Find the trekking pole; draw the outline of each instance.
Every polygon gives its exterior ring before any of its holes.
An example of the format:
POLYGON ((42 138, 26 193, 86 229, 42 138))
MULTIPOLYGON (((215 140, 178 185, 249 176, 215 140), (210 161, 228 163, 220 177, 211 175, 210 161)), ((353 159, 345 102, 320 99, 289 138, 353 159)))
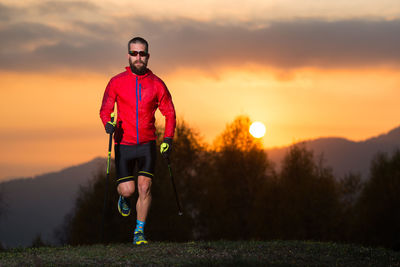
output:
POLYGON ((167 162, 170 176, 172 185, 173 187, 174 192, 176 201, 178 208, 178 215, 181 216, 183 215, 178 197, 177 191, 175 185, 173 176, 171 168, 170 160, 169 157, 166 157, 167 162))
MULTIPOLYGON (((106 205, 108 201, 109 174, 110 172, 111 155, 112 147, 112 139, 113 133, 110 133, 109 136, 108 154, 107 161, 106 180, 105 183, 104 200, 103 209, 103 214, 101 226, 101 241, 103 244, 104 240, 104 228, 106 212, 106 205)), ((112 113, 111 116, 111 123, 115 122, 114 121, 114 113, 112 113)))

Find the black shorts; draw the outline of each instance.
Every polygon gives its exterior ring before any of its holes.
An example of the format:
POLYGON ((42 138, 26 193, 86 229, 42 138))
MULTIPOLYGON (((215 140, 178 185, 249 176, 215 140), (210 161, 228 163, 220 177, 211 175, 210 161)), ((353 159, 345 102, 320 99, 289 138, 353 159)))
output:
POLYGON ((156 141, 152 141, 147 143, 138 145, 123 145, 119 144, 115 145, 115 161, 117 177, 117 184, 128 181, 134 180, 134 169, 137 162, 138 169, 138 176, 145 176, 150 178, 154 178, 154 173, 156 157, 156 141))

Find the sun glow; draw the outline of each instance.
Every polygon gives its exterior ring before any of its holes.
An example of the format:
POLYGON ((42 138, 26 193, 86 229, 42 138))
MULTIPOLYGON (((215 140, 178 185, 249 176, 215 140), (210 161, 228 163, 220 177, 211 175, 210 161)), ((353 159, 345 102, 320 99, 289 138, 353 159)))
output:
POLYGON ((266 130, 265 125, 261 122, 253 122, 250 127, 249 130, 250 133, 253 137, 258 138, 262 138, 265 134, 266 130))

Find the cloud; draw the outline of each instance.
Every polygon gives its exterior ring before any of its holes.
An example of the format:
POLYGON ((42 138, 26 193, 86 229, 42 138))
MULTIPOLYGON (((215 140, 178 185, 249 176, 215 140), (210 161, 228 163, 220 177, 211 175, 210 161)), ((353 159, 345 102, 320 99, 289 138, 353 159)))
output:
POLYGON ((0 4, 0 21, 7 21, 11 18, 12 14, 13 12, 14 14, 14 9, 5 5, 1 3, 0 4))
MULTIPOLYGON (((216 69, 227 66, 239 68, 249 63, 282 69, 288 69, 304 67, 331 68, 356 68, 383 65, 400 66, 400 20, 370 20, 366 19, 331 21, 312 19, 301 19, 286 21, 239 23, 222 23, 218 21, 209 21, 205 22, 182 18, 157 20, 144 17, 125 16, 121 17, 109 17, 97 22, 79 19, 80 12, 91 12, 92 17, 105 11, 94 5, 79 1, 73 2, 62 2, 56 5, 46 2, 30 8, 45 17, 42 21, 31 22, 28 18, 17 21, 11 19, 11 14, 15 14, 16 8, 0 5, 0 14, 4 23, 0 30, 0 70, 9 71, 51 71, 63 69, 82 70, 97 72, 107 72, 112 69, 121 69, 126 63, 126 42, 135 35, 140 35, 150 40, 151 64, 164 71, 170 71, 179 68, 216 69), (62 27, 53 21, 46 21, 46 16, 54 16, 64 11, 77 14, 74 18, 68 21, 63 20, 62 27)), ((19 8, 17 12, 24 12, 24 8, 19 8)))
POLYGON ((36 10, 37 10, 43 15, 51 13, 54 14, 59 14, 72 13, 78 11, 88 10, 94 12, 92 11, 96 11, 100 8, 98 6, 92 3, 85 1, 64 1, 58 0, 56 1, 45 1, 38 4, 34 6, 36 10))
POLYGON ((201 24, 197 22, 186 23, 175 31, 171 32, 160 38, 157 44, 168 43, 170 52, 163 55, 165 63, 174 64, 173 55, 180 55, 181 59, 177 64, 204 66, 223 65, 239 66, 243 63, 253 63, 280 68, 292 68, 308 66, 323 68, 339 67, 337 68, 372 66, 384 64, 391 64, 400 65, 400 20, 390 21, 370 21, 354 20, 330 22, 314 20, 299 20, 286 22, 274 22, 265 27, 257 29, 250 29, 243 26, 238 26, 207 24, 201 24))

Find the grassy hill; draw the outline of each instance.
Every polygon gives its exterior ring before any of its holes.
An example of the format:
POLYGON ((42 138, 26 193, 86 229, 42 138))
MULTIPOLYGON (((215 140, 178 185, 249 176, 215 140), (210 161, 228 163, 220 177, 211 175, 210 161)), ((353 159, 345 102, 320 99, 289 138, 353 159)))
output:
POLYGON ((74 266, 141 266, 400 266, 400 253, 382 248, 369 248, 356 245, 347 245, 332 243, 326 243, 306 241, 247 241, 241 242, 221 241, 213 242, 198 242, 176 243, 155 242, 142 246, 135 246, 131 244, 119 244, 84 246, 46 247, 37 248, 15 249, 0 252, 0 266, 63 266, 67 265, 74 266))

